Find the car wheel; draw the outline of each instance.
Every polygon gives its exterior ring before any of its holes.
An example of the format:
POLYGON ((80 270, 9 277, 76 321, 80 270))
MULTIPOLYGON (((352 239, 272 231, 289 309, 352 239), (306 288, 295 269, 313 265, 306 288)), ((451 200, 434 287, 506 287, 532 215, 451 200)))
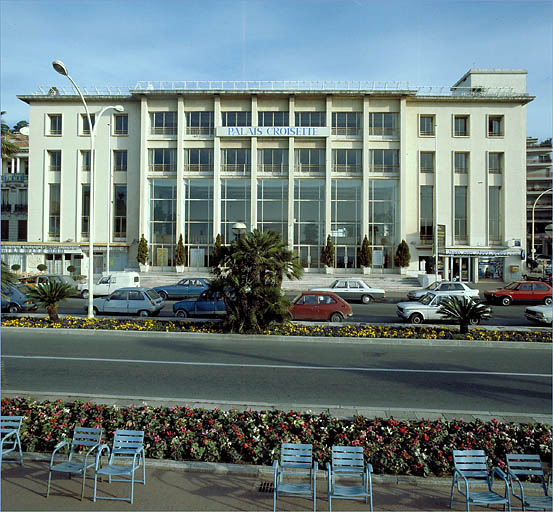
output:
POLYGON ((472 325, 479 325, 480 321, 478 318, 470 318, 469 320, 469 324, 472 325))
POLYGON ((8 312, 11 313, 19 313, 20 311, 20 309, 18 305, 14 304, 10 304, 8 308, 8 312))
POLYGON ((363 295, 361 300, 363 304, 369 304, 371 301, 371 296, 367 295, 363 295))
POLYGON ((338 323, 343 321, 343 316, 339 313, 333 313, 330 317, 330 322, 336 322, 338 323))
POLYGON ((84 290, 81 292, 81 296, 83 299, 87 299, 89 297, 89 293, 88 290, 84 290))
POLYGON ((528 280, 528 276, 525 274, 523 274, 522 277, 524 281, 527 281, 528 280))
POLYGON ((181 309, 180 309, 176 311, 175 316, 181 318, 187 318, 188 316, 187 312, 185 310, 181 309))
POLYGON ((149 312, 145 310, 142 310, 138 312, 138 315, 141 317, 147 317, 149 316, 149 312))
POLYGON ((551 305, 553 301, 552 297, 546 297, 544 300, 544 304, 547 305, 551 305))
POLYGON ((98 315, 99 311, 97 307, 93 307, 93 313, 95 316, 98 315))
POLYGON ((158 293, 161 298, 165 301, 167 301, 168 297, 168 294, 164 291, 159 291, 158 293))
POLYGON ((505 296, 501 298, 501 304, 504 306, 509 306, 512 302, 512 300, 510 296, 505 296))
POLYGON ((413 324, 418 325, 422 323, 424 319, 422 315, 418 313, 413 313, 409 318, 410 323, 413 324))

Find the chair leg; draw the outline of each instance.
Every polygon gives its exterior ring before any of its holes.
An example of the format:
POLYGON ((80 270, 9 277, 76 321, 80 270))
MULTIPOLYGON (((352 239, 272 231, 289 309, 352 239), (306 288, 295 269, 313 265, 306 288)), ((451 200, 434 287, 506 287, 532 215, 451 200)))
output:
POLYGON ((131 475, 131 490, 130 499, 130 503, 133 504, 134 485, 134 470, 131 475))
POLYGON ((273 512, 276 512, 276 508, 277 494, 277 490, 275 487, 273 494, 273 512))
POLYGON ((96 502, 97 483, 97 475, 95 471, 94 478, 93 495, 93 502, 96 502))
POLYGON ((49 497, 50 487, 52 471, 50 469, 48 477, 47 490, 46 498, 48 498, 49 497))
POLYGON ((86 468, 84 468, 82 478, 82 482, 81 497, 81 501, 83 500, 84 494, 85 483, 86 475, 86 468))

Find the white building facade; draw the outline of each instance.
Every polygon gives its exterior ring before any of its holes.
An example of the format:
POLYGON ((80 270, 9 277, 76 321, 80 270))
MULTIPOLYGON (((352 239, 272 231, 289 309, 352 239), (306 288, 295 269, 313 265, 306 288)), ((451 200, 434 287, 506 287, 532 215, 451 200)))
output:
MULTIPOLYGON (((92 114, 109 105, 122 104, 123 114, 110 110, 96 121, 95 232, 94 273, 105 270, 108 245, 111 270, 136 267, 137 242, 143 233, 149 243, 151 271, 172 270, 177 240, 182 233, 187 252, 189 269, 206 269, 217 233, 228 243, 232 242, 232 224, 243 221, 249 229, 276 230, 298 255, 306 271, 321 271, 320 254, 329 233, 336 248, 336 268, 360 273, 359 251, 366 235, 373 250, 373 273, 398 273, 393 256, 402 239, 408 243, 412 260, 408 271, 432 270, 434 223, 440 225, 439 270, 445 277, 473 281, 486 277, 509 280, 518 277, 526 241, 526 106, 533 98, 527 94, 525 70, 471 70, 452 87, 427 90, 394 84, 330 82, 208 82, 140 83, 129 91, 86 90, 85 95, 92 114)), ((51 271, 64 272, 70 263, 86 274, 90 185, 90 139, 84 110, 75 92, 59 88, 19 97, 30 105, 29 198, 28 243, 19 250, 37 260, 44 258, 51 271)))

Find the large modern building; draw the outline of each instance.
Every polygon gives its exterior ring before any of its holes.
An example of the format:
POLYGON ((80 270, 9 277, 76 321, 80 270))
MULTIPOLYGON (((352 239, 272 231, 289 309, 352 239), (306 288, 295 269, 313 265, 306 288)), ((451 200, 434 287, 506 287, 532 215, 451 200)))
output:
MULTIPOLYGON (((103 271, 109 239, 110 269, 136 267, 137 242, 143 233, 149 242, 151 271, 166 271, 173 267, 176 242, 182 233, 191 269, 208 268, 213 241, 219 233, 226 244, 233 240, 232 225, 243 221, 249 229, 276 230, 299 256, 306 271, 319 271, 321 250, 329 233, 336 247, 336 268, 359 273, 359 248, 366 235, 373 250, 372 273, 398 273, 393 256, 400 241, 407 240, 411 255, 410 271, 431 270, 434 260, 434 224, 439 225, 439 268, 445 277, 474 281, 485 277, 509 279, 519 277, 526 244, 526 104, 533 99, 526 91, 526 70, 471 70, 451 87, 413 87, 400 83, 340 82, 141 82, 131 89, 83 89, 90 109, 96 116, 105 106, 123 105, 124 113, 109 109, 97 120, 96 141, 94 272, 103 271)), ((19 97, 30 105, 29 241, 21 248, 22 266, 29 271, 42 259, 52 271, 63 272, 70 263, 85 273, 87 267, 90 200, 90 145, 89 128, 82 104, 74 90, 57 86, 19 97)))

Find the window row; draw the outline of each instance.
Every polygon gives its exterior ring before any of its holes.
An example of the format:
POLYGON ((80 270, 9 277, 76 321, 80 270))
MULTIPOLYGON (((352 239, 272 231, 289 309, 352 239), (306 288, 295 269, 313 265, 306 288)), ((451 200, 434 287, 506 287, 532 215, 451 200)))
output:
MULTIPOLYGON (((453 169, 456 174, 468 174, 470 170, 470 152, 453 152, 452 157, 452 164, 453 169)), ((487 152, 487 172, 490 174, 504 174, 504 152, 487 152)), ((435 152, 420 151, 419 156, 419 172, 424 173, 434 173, 436 165, 435 162, 435 152)))
MULTIPOLYGON (((470 115, 466 114, 452 115, 452 137, 469 137, 471 134, 470 115)), ((486 115, 486 126, 485 126, 487 137, 504 137, 504 115, 486 115)), ((422 137, 435 137, 437 127, 436 120, 436 116, 432 114, 420 114, 419 119, 418 134, 422 137)))
MULTIPOLYGON (((113 114, 111 125, 111 135, 118 136, 123 136, 128 135, 129 131, 128 114, 121 114, 113 114)), ((48 114, 48 122, 46 128, 46 134, 52 136, 61 136, 63 133, 63 118, 62 114, 48 114)), ((77 131, 78 135, 89 136, 90 134, 90 127, 88 117, 86 114, 79 114, 78 121, 78 127, 77 131)), ((93 127, 95 123, 95 115, 93 112, 89 117, 93 127)))

